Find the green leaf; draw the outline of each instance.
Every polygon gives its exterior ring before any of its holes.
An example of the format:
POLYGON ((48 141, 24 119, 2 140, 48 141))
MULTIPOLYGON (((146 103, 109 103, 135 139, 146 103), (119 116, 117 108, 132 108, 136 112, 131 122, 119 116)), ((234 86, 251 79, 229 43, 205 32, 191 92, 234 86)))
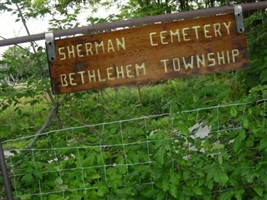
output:
POLYGON ((164 163, 166 152, 166 150, 163 146, 159 148, 155 155, 155 160, 162 166, 164 163))
POLYGON ((254 142, 255 139, 254 135, 249 135, 248 139, 246 141, 246 146, 249 147, 249 148, 254 146, 254 144, 255 140, 254 142))
POLYGON ((138 154, 134 151, 130 151, 128 154, 128 159, 129 163, 138 163, 139 162, 139 158, 138 154))
POLYGON ((97 173, 93 173, 95 174, 91 174, 89 178, 91 180, 98 179, 102 177, 97 173))
POLYGON ((245 140, 246 136, 244 132, 242 131, 236 138, 233 145, 233 149, 236 154, 239 150, 240 150, 242 145, 243 145, 243 141, 245 140))
POLYGON ((214 152, 219 151, 223 149, 224 149, 225 145, 223 144, 218 144, 214 145, 211 149, 211 152, 214 152))
POLYGON ((235 190, 234 191, 234 195, 236 199, 237 200, 243 200, 243 198, 245 191, 244 189, 237 189, 235 190))
POLYGON ((116 190, 116 194, 119 196, 129 196, 127 197, 132 196, 134 195, 133 188, 128 186, 129 187, 126 187, 122 189, 118 189, 116 190))
POLYGON ((222 165, 223 163, 223 158, 222 154, 219 154, 218 157, 218 161, 219 165, 222 165))
POLYGON ((189 135, 190 132, 188 127, 184 124, 180 123, 178 129, 181 133, 185 135, 189 135))
POLYGON ((237 117, 237 107, 231 107, 230 112, 230 116, 234 118, 237 117))
POLYGON ((262 197, 263 193, 263 188, 259 186, 255 187, 253 187, 253 189, 259 197, 262 197))
POLYGON ((267 145, 267 138, 262 138, 264 139, 261 139, 259 147, 258 147, 261 152, 263 150, 266 149, 267 145))
POLYGON ((232 190, 224 192, 220 195, 219 200, 232 200, 233 195, 234 197, 234 192, 232 190))
POLYGON ((215 175, 217 172, 217 167, 213 165, 209 165, 205 166, 207 167, 208 174, 207 175, 207 180, 211 180, 215 175))
POLYGON ((100 187, 97 192, 97 194, 99 197, 103 197, 108 191, 109 190, 105 187, 100 187))
POLYGON ((173 171, 171 171, 170 174, 169 180, 172 185, 177 185, 178 186, 180 182, 181 175, 177 172, 173 171))
POLYGON ((225 185, 229 178, 226 173, 225 173, 221 170, 220 170, 215 174, 214 179, 214 180, 220 184, 221 186, 225 186, 225 185))
POLYGON ((200 188, 195 186, 196 187, 192 187, 191 189, 194 193, 194 194, 199 196, 203 195, 203 194, 200 188))
MULTIPOLYGON (((260 75, 261 81, 263 82, 267 82, 267 70, 266 69, 262 71, 260 75)), ((266 56, 264 60, 267 60, 267 58, 266 56)))
POLYGON ((211 180, 210 180, 206 182, 206 184, 209 190, 212 190, 214 186, 214 182, 211 180))
MULTIPOLYGON (((156 200, 161 200, 165 199, 165 193, 161 192, 159 192, 156 197, 156 200)), ((149 190, 152 191, 154 190, 149 190)))
POLYGON ((188 171, 184 171, 183 174, 183 180, 187 181, 188 180, 191 178, 191 173, 188 171))
POLYGON ((154 195, 155 195, 155 191, 151 190, 146 190, 141 192, 144 197, 148 198, 153 199, 154 195))
POLYGON ((61 177, 59 177, 55 180, 55 184, 58 185, 62 185, 63 183, 63 181, 61 177))
POLYGON ((48 197, 48 200, 57 200, 63 197, 61 196, 63 195, 52 194, 51 193, 48 197))
POLYGON ((162 180, 162 188, 164 192, 167 192, 169 189, 169 180, 165 178, 162 180))
POLYGON ((246 118, 244 118, 243 121, 243 127, 245 128, 249 128, 249 120, 246 118))
POLYGON ((35 169, 34 174, 37 178, 42 179, 42 172, 38 170, 36 170, 35 169))
POLYGON ((178 196, 178 188, 174 185, 170 185, 170 194, 175 198, 179 197, 178 196))
POLYGON ((32 174, 26 174, 24 177, 23 175, 22 182, 26 184, 24 185, 31 185, 33 182, 33 178, 32 174))

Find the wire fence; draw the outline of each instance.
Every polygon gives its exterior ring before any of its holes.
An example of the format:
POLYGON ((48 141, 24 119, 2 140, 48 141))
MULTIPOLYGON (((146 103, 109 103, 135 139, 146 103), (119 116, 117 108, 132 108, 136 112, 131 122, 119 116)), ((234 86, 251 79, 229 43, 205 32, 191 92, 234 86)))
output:
MULTIPOLYGON (((175 185, 175 181, 182 174, 184 180, 197 180, 205 175, 200 173, 204 170, 211 172, 205 167, 210 166, 215 162, 222 164, 224 160, 232 160, 229 156, 233 150, 234 139, 230 139, 229 135, 243 135, 246 121, 243 117, 249 112, 248 108, 251 103, 235 103, 188 110, 173 114, 168 113, 82 126, 50 131, 40 134, 37 144, 31 148, 25 148, 35 136, 28 136, 2 141, 6 150, 6 160, 12 185, 14 198, 23 200, 30 199, 116 199, 137 194, 140 196, 148 196, 158 191, 159 186, 164 188, 164 180, 159 182, 159 178, 166 172, 176 172, 166 178, 175 185), (185 170, 190 168, 195 172, 190 174, 185 170), (226 115, 232 116, 226 120, 222 117, 226 115)), ((221 187, 216 189, 211 185, 211 195, 224 193, 229 190, 233 191, 248 186, 241 183, 240 188, 232 187, 221 187)), ((175 196, 175 192, 165 193, 161 199, 170 199, 175 196)), ((262 182, 257 183, 252 181, 250 186, 262 186, 262 182)), ((225 176, 225 180, 216 181, 223 185, 229 179, 225 176)), ((266 110, 266 100, 261 100, 262 104, 266 110)), ((230 162, 237 162, 236 159, 230 162)), ((0 197, 1 200, 6 197, 0 197)))

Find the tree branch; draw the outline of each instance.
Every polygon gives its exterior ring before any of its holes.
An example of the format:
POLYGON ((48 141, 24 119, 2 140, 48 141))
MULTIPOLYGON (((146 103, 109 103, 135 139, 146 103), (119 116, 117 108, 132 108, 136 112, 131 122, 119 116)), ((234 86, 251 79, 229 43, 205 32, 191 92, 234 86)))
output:
POLYGON ((39 137, 48 126, 50 125, 51 121, 52 120, 54 115, 57 111, 59 107, 65 99, 67 95, 65 95, 61 101, 56 103, 55 102, 51 110, 50 111, 48 116, 46 120, 40 129, 38 130, 30 144, 25 148, 30 149, 31 149, 37 141, 39 137))
MULTIPOLYGON (((63 126, 58 110, 59 109, 56 109, 55 114, 57 116, 55 116, 58 122, 59 128, 61 128, 62 130, 63 126)), ((51 92, 52 91, 48 89, 47 91, 49 98, 53 105, 56 103, 56 102, 51 92)))
MULTIPOLYGON (((15 3, 16 6, 18 10, 20 18, 21 18, 24 28, 25 28, 28 35, 29 37, 31 35, 29 30, 25 19, 22 12, 20 7, 19 7, 18 3, 15 3)), ((34 46, 34 43, 32 42, 31 41, 31 45, 34 52, 35 54, 37 52, 34 46)))

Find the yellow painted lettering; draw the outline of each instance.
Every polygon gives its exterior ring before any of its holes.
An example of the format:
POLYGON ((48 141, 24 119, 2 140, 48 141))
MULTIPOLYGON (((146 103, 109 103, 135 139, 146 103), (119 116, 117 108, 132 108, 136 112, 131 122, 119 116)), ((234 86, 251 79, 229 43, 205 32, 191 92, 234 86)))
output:
POLYGON ((86 56, 93 55, 92 48, 92 43, 85 43, 86 56))
POLYGON ((154 43, 153 36, 157 34, 156 32, 153 32, 149 34, 150 41, 150 45, 153 46, 158 46, 158 43, 154 43))
POLYGON ((110 67, 106 69, 107 73, 107 79, 110 80, 114 80, 115 78, 114 79, 113 75, 111 71, 113 71, 113 67, 110 67))
POLYGON ((180 42, 180 33, 178 28, 174 33, 171 29, 170 31, 170 35, 171 43, 174 43, 174 37, 177 38, 177 42, 180 42))
POLYGON ((196 58, 197 66, 199 69, 202 64, 203 67, 206 66, 205 59, 204 53, 203 55, 202 53, 201 57, 200 59, 200 55, 197 55, 196 58))
POLYGON ((101 74, 99 69, 98 68, 97 73, 99 82, 105 82, 106 80, 107 79, 102 79, 101 74))
POLYGON ((105 53, 104 45, 103 41, 99 42, 101 43, 95 42, 95 49, 97 56, 99 53, 99 49, 100 47, 100 51, 103 53, 105 53))
POLYGON ((230 52, 228 51, 226 51, 227 55, 227 62, 230 63, 231 63, 230 52))
POLYGON ((117 78, 121 78, 119 77, 124 78, 124 73, 123 66, 120 66, 120 69, 117 65, 116 68, 116 74, 117 78))
POLYGON ((165 36, 167 33, 167 31, 161 31, 160 34, 160 38, 161 44, 168 44, 168 42, 166 40, 166 36, 165 36))
POLYGON ((82 49, 81 51, 82 44, 78 44, 76 47, 78 57, 84 57, 84 55, 82 53, 82 49))
POLYGON ((122 37, 120 41, 117 37, 116 39, 117 49, 118 51, 122 49, 125 50, 126 50, 126 46, 124 37, 122 37))
POLYGON ((70 73, 69 75, 69 79, 70 85, 75 86, 78 84, 75 82, 74 81, 75 73, 70 73))
POLYGON ((174 58, 172 62, 173 62, 173 67, 174 71, 180 71, 181 67, 180 69, 180 59, 178 58, 174 58))
POLYGON ((208 66, 211 67, 212 67, 216 65, 216 61, 214 57, 214 53, 212 51, 210 54, 209 52, 207 56, 208 58, 209 63, 208 66))
POLYGON ((146 75, 146 70, 145 63, 140 64, 142 65, 135 64, 136 77, 137 75, 137 78, 140 74, 139 70, 142 71, 143 76, 144 75, 146 75))
POLYGON ((231 21, 230 21, 227 23, 224 22, 223 24, 225 27, 228 35, 230 35, 230 33, 231 21))
POLYGON ((207 25, 204 25, 203 29, 204 27, 204 34, 205 38, 210 38, 213 36, 209 35, 210 30, 209 32, 209 29, 211 25, 209 24, 205 24, 207 25))
POLYGON ((186 70, 190 68, 193 69, 193 68, 194 61, 193 63, 194 58, 193 60, 194 56, 191 56, 190 58, 190 62, 189 59, 187 62, 187 60, 184 56, 183 59, 183 63, 186 70))
POLYGON ((65 52, 63 52, 65 49, 65 47, 62 47, 58 49, 58 52, 61 57, 60 56, 60 60, 65 60, 66 59, 66 55, 65 52))
POLYGON ((221 24, 220 23, 217 23, 213 24, 213 25, 215 37, 217 37, 222 36, 221 29, 221 24))
POLYGON ((76 72, 80 75, 81 81, 81 83, 84 84, 85 83, 84 78, 85 71, 78 71, 80 72, 76 72))
POLYGON ((217 56, 218 64, 220 65, 225 64, 225 56, 223 51, 221 52, 217 52, 217 56))
POLYGON ((108 47, 107 51, 109 52, 113 51, 111 52, 115 52, 115 50, 111 39, 108 39, 108 47))
POLYGON ((61 84, 63 87, 67 87, 68 85, 67 77, 66 74, 61 74, 60 76, 61 84))
POLYGON ((199 31, 198 33, 200 26, 192 26, 192 28, 195 32, 196 39, 199 39, 199 31))
POLYGON ((168 59, 167 59, 160 60, 161 64, 162 62, 164 66, 164 70, 166 74, 168 71, 167 66, 167 62, 170 60, 168 59))
POLYGON ((71 57, 75 58, 75 49, 73 45, 72 46, 68 46, 67 48, 68 52, 68 58, 72 58, 71 57))
POLYGON ((234 64, 236 62, 236 58, 239 54, 239 50, 237 49, 233 49, 232 52, 232 60, 234 64))
POLYGON ((133 78, 134 76, 132 73, 132 65, 130 64, 131 65, 127 65, 126 68, 126 74, 128 78, 133 78))
POLYGON ((91 81, 96 82, 96 77, 95 70, 90 70, 92 71, 88 70, 88 76, 89 82, 93 82, 91 81))
POLYGON ((190 36, 189 38, 188 32, 189 28, 183 28, 182 30, 183 36, 183 40, 186 41, 190 41, 190 36))

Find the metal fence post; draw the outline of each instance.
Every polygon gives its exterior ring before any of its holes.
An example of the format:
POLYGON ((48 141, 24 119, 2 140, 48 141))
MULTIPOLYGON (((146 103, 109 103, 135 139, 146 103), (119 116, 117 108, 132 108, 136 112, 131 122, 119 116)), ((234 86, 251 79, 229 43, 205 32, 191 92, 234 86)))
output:
POLYGON ((9 178, 7 169, 5 159, 4 152, 1 139, 0 140, 0 163, 1 171, 3 179, 4 187, 7 198, 7 200, 13 200, 13 197, 11 187, 10 180, 9 178))

